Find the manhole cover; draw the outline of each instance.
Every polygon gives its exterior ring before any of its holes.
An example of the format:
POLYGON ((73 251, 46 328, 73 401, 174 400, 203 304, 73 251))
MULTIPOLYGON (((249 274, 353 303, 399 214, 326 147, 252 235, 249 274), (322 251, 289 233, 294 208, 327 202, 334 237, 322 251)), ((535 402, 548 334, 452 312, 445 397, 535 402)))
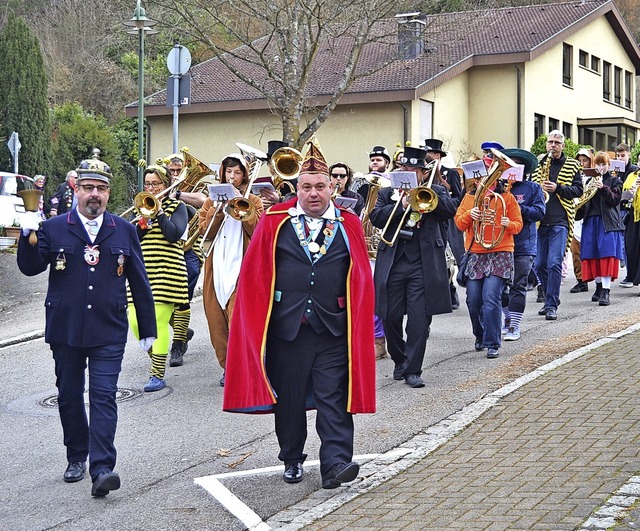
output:
MULTIPOLYGON (((127 388, 118 388, 116 396, 116 402, 122 402, 129 401, 142 395, 144 393, 140 390, 127 388)), ((37 401, 38 405, 48 408, 58 408, 58 394, 46 397, 37 401)), ((85 405, 89 405, 88 391, 85 391, 84 396, 84 401, 85 405)))

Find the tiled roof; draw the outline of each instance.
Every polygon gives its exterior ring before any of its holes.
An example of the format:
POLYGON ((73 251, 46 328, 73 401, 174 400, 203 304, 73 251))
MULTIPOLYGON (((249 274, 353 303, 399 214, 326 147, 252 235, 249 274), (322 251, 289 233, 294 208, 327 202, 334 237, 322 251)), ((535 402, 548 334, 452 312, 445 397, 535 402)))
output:
MULTIPOLYGON (((497 64, 526 61, 535 57, 593 20, 606 15, 623 42, 631 36, 614 5, 608 0, 595 0, 584 2, 559 3, 442 14, 424 17, 427 26, 425 52, 413 60, 392 60, 397 51, 397 21, 393 19, 381 21, 375 29, 380 35, 385 35, 384 42, 374 42, 364 47, 359 64, 358 72, 371 72, 374 66, 389 63, 378 71, 356 80, 346 92, 345 98, 376 98, 384 102, 384 93, 411 92, 416 96, 440 84, 475 64, 497 64)), ((240 105, 245 108, 250 101, 257 108, 268 106, 263 96, 254 88, 243 82, 224 66, 217 57, 192 67, 192 105, 228 102, 229 110, 240 105)), ((326 46, 317 57, 307 97, 323 98, 332 94, 346 63, 345 51, 351 44, 349 36, 328 40, 326 46)), ((233 59, 253 80, 260 80, 261 86, 269 82, 263 70, 253 64, 233 59)), ((640 54, 635 42, 623 43, 640 70, 640 54)), ((166 91, 162 91, 149 98, 149 105, 165 106, 166 91)))

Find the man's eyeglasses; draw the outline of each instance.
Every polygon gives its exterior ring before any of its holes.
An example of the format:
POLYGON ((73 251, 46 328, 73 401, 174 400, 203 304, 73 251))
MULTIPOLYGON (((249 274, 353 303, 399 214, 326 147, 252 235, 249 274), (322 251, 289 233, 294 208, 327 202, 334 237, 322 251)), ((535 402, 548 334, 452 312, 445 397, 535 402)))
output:
POLYGON ((159 182, 153 182, 155 183, 149 182, 145 182, 144 185, 145 188, 158 188, 163 185, 159 182))
POLYGON ((103 194, 109 191, 110 187, 106 185, 99 185, 83 184, 79 184, 81 185, 77 185, 86 193, 92 193, 95 188, 99 192, 97 193, 103 194))
POLYGON ((343 179, 347 178, 347 175, 345 174, 331 174, 331 176, 332 178, 343 179))
POLYGON ((182 170, 178 168, 172 169, 170 167, 169 172, 172 174, 179 174, 181 171, 182 170))

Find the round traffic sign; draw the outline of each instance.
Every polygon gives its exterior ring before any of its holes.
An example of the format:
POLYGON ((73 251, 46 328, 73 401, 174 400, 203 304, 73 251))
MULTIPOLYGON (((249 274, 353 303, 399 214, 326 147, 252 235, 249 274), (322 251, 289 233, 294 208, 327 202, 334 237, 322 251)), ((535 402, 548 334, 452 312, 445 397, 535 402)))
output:
POLYGON ((185 75, 191 66, 191 55, 188 49, 181 45, 175 45, 173 49, 169 53, 167 59, 167 65, 168 69, 172 75, 185 75))

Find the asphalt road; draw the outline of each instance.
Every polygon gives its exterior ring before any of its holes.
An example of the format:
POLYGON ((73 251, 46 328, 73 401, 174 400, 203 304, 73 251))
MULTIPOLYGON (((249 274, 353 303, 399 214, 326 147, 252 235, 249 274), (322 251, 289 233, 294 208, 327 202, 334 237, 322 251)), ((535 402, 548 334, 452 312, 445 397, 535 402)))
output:
MULTIPOLYGON (((148 359, 134 340, 128 343, 120 384, 124 394, 119 406, 119 423, 116 444, 119 452, 117 470, 122 478, 122 488, 103 499, 91 499, 89 479, 70 485, 61 481, 66 462, 57 410, 50 403, 56 394, 50 350, 41 338, 0 348, 0 372, 5 378, 0 390, 0 413, 3 474, 0 478, 0 521, 5 530, 100 530, 187 529, 234 530, 246 527, 193 480, 205 476, 279 466, 272 417, 231 414, 221 412, 222 390, 217 384, 221 373, 209 342, 201 299, 193 302, 192 327, 197 331, 181 368, 168 368, 166 390, 145 395, 141 391, 148 378, 148 359)), ((389 358, 378 362, 378 413, 356 416, 355 452, 359 455, 385 452, 519 376, 594 339, 640 320, 638 289, 612 288, 610 307, 600 307, 590 301, 591 293, 568 294, 573 282, 572 274, 562 288, 558 322, 549 322, 538 316, 534 293, 530 292, 521 341, 503 344, 499 360, 489 360, 473 349, 473 338, 465 304, 451 315, 435 316, 424 365, 425 389, 411 389, 390 377, 394 365, 389 358)), ((307 497, 311 505, 317 497, 338 496, 340 491, 321 491, 318 467, 308 466, 302 483, 290 485, 280 480, 281 470, 222 479, 221 483, 264 520, 307 497)), ((30 279, 18 274, 13 255, 0 254, 0 341, 44 327, 44 293, 46 289, 46 274, 30 279)), ((314 413, 309 413, 308 460, 317 459, 318 442, 314 428, 314 413)))

